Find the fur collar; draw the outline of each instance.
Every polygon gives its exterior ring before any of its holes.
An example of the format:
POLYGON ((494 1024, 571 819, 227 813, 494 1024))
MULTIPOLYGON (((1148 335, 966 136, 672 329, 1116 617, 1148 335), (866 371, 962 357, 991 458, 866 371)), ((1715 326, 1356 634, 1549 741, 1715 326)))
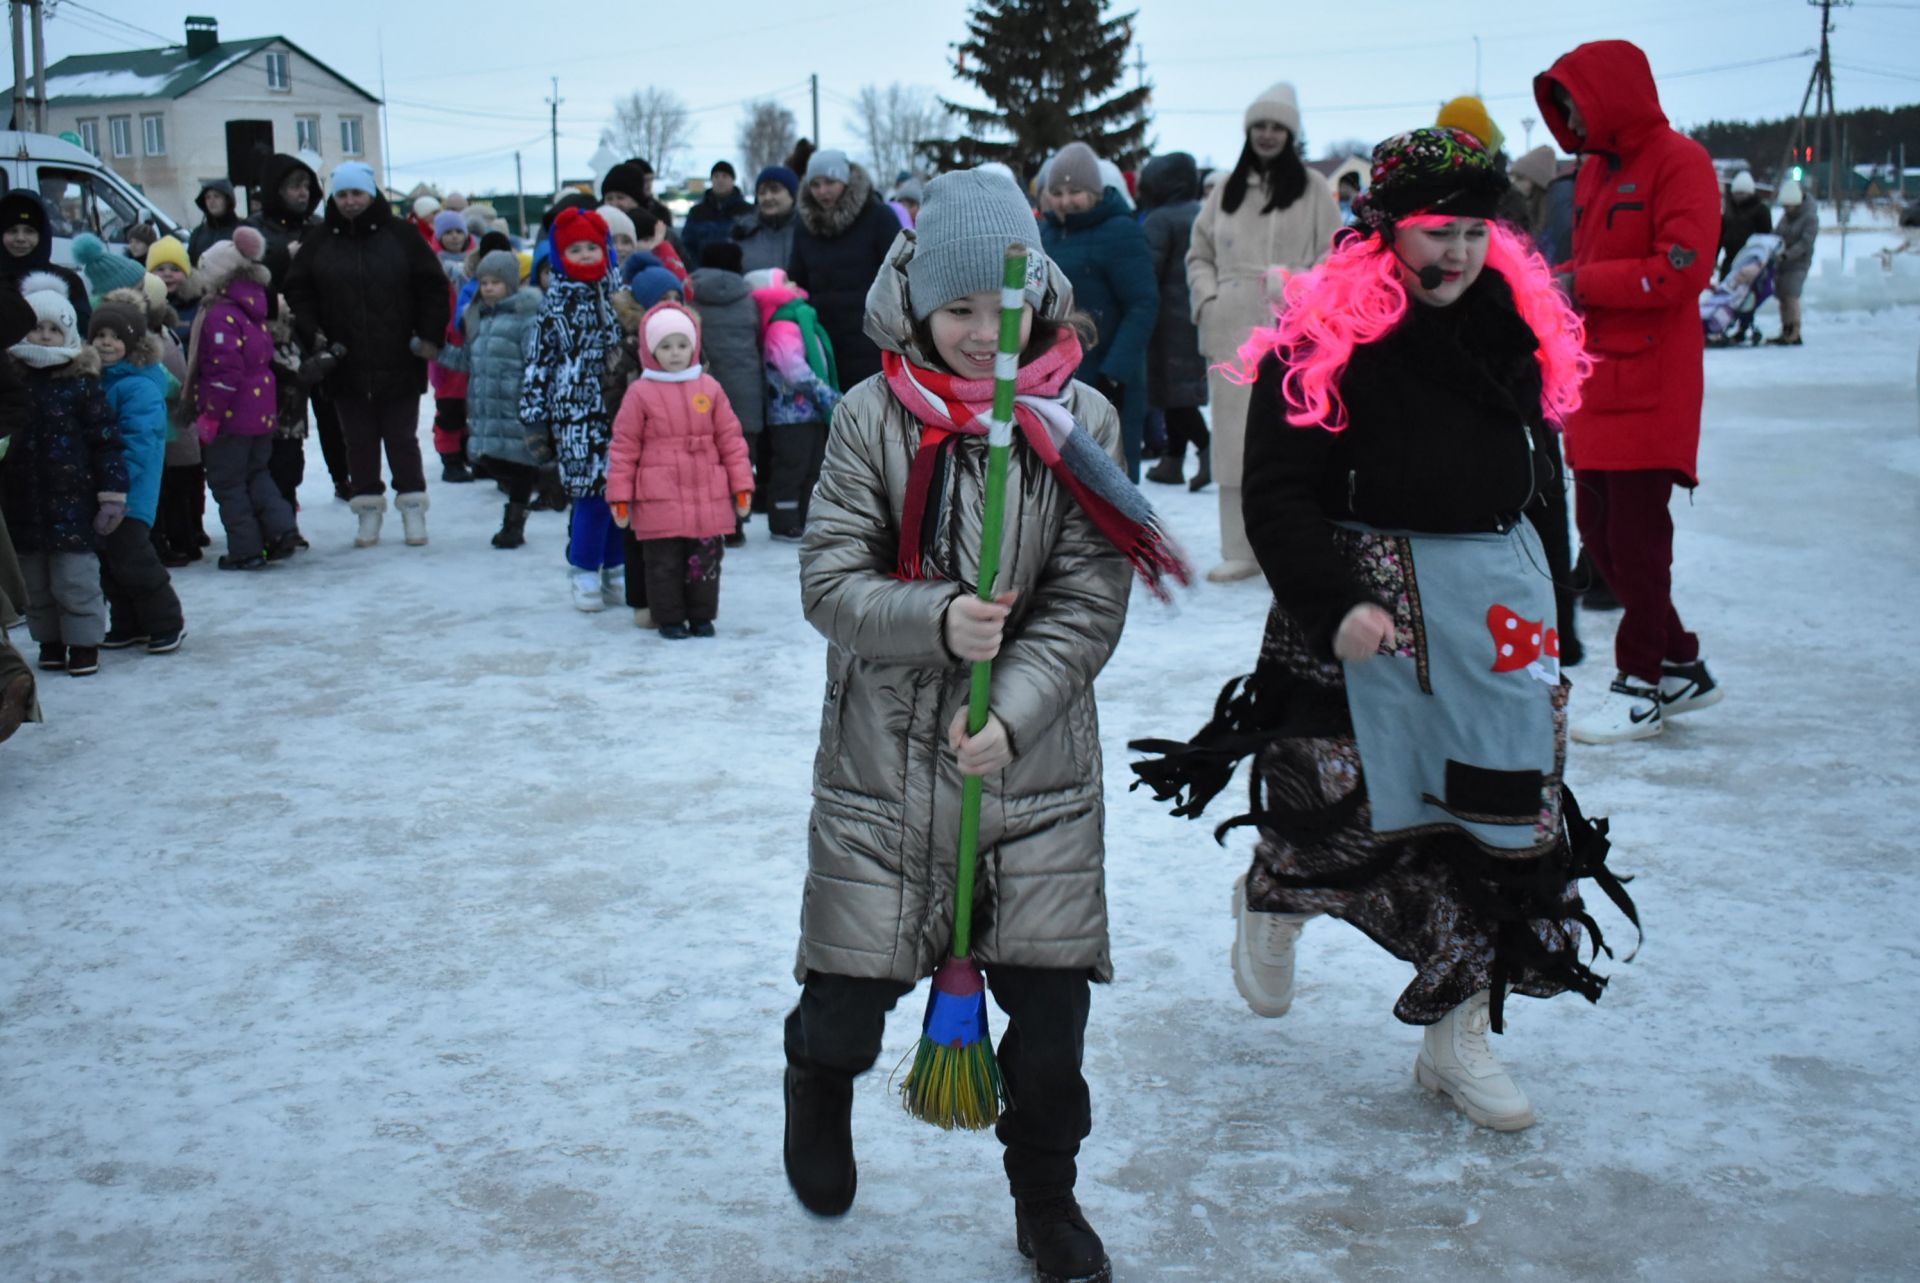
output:
POLYGON ((849 179, 840 197, 831 208, 824 208, 814 199, 810 185, 803 186, 797 205, 799 216, 810 233, 818 238, 831 239, 845 234, 858 219, 873 196, 872 184, 864 168, 856 163, 849 165, 849 179))

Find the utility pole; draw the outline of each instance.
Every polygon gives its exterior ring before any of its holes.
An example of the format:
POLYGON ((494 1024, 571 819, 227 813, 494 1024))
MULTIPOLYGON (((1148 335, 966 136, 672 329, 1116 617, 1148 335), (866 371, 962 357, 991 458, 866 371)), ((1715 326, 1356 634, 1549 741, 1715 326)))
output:
POLYGON ((384 54, 383 33, 377 30, 377 46, 379 54, 379 70, 381 86, 380 116, 382 139, 383 175, 383 184, 387 189, 392 190, 390 131, 388 121, 388 112, 386 100, 387 92, 384 74, 384 54))
POLYGON ((810 76, 812 140, 817 149, 821 143, 820 130, 818 74, 813 72, 810 76))
POLYGON ((1525 133, 1525 140, 1522 151, 1531 151, 1531 130, 1538 122, 1537 118, 1530 116, 1522 118, 1521 122, 1525 133))
POLYGON ((45 55, 43 21, 44 7, 43 0, 26 0, 30 9, 34 92, 32 105, 33 131, 46 133, 48 105, 45 89, 45 55))
POLYGON ((1481 37, 1476 34, 1472 37, 1475 47, 1475 64, 1474 93, 1477 99, 1482 96, 1482 44, 1481 37))
POLYGON ((1829 187, 1836 186, 1838 130, 1830 54, 1831 10, 1835 4, 1850 5, 1853 0, 1808 0, 1809 5, 1817 5, 1821 11, 1821 34, 1817 60, 1809 79, 1796 120, 1786 158, 1781 167, 1780 178, 1784 180, 1799 149, 1808 144, 1807 115, 1810 100, 1816 118, 1813 136, 1819 139, 1818 148, 1829 167, 1829 187))
POLYGON ((27 118, 30 100, 27 82, 27 63, 25 25, 22 0, 15 0, 10 6, 10 19, 14 77, 13 86, 12 127, 16 130, 27 131, 31 128, 27 118))
POLYGON ((527 232, 527 225, 521 152, 517 150, 514 152, 516 169, 517 223, 520 235, 525 236, 527 232))
POLYGON ((557 76, 551 78, 552 96, 547 100, 551 110, 551 119, 550 130, 552 153, 553 182, 552 189, 556 197, 560 191, 560 173, 558 159, 558 142, 557 113, 558 107, 564 101, 558 94, 557 76))
POLYGON ((1145 74, 1146 66, 1143 46, 1136 44, 1136 52, 1135 67, 1137 75, 1137 88, 1145 88, 1146 84, 1145 74))

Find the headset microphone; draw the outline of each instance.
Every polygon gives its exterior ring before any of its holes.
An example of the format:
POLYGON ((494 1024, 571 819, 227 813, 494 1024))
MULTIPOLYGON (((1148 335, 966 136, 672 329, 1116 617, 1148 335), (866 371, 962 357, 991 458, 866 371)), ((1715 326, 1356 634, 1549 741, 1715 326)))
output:
POLYGON ((1432 292, 1441 286, 1445 280, 1445 271, 1436 265, 1429 265, 1416 269, 1395 249, 1393 253, 1407 268, 1415 273, 1418 283, 1422 290, 1432 292))

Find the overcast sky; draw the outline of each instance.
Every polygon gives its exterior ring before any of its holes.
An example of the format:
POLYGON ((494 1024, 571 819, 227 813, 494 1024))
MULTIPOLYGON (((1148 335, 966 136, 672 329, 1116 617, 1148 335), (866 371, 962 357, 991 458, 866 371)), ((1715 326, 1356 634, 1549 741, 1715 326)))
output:
MULTIPOLYGON (((714 159, 733 158, 743 103, 760 97, 780 100, 809 131, 808 73, 820 74, 820 131, 826 144, 857 151, 850 100, 862 85, 897 81, 980 103, 952 71, 949 47, 963 37, 967 5, 959 0, 681 0, 665 5, 593 0, 329 1, 221 0, 62 0, 47 27, 48 58, 181 42, 188 13, 217 15, 226 40, 280 34, 378 96, 385 82, 392 182, 403 190, 423 180, 471 191, 513 187, 515 147, 523 153, 528 191, 550 188, 549 76, 560 77, 560 166, 564 177, 584 176, 616 97, 649 84, 673 90, 693 111, 693 148, 684 167, 703 174, 714 159)), ((1526 138, 1533 75, 1575 44, 1598 38, 1630 38, 1648 52, 1668 115, 1678 124, 1792 115, 1805 91, 1818 38, 1818 10, 1802 0, 1626 0, 1604 6, 1497 0, 1458 5, 1402 0, 1248 2, 1244 0, 1139 0, 1136 36, 1154 92, 1156 151, 1187 150, 1204 162, 1229 162, 1238 151, 1243 106, 1276 79, 1295 83, 1312 154, 1341 139, 1374 139, 1430 120, 1439 101, 1479 87, 1516 154, 1526 138)), ((1920 3, 1860 3, 1835 16, 1834 56, 1841 109, 1920 102, 1920 3)))

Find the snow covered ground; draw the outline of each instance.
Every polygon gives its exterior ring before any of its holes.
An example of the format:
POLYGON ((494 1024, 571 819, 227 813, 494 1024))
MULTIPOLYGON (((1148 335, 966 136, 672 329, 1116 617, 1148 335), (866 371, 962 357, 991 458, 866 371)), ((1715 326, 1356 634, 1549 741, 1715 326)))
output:
MULTIPOLYGON (((798 616, 793 548, 756 539, 726 560, 719 641, 665 644, 618 612, 582 617, 566 604, 560 515, 535 514, 527 549, 489 549, 499 498, 484 486, 433 486, 432 545, 355 551, 314 450, 304 497, 312 553, 260 575, 179 572, 192 635, 176 656, 109 653, 98 678, 45 682, 46 718, 0 750, 0 1279, 21 1283, 222 1281, 1023 1280, 993 1139, 940 1134, 903 1116, 886 1073, 914 1044, 923 997, 904 1001, 856 1105, 860 1201, 843 1223, 811 1221, 780 1174, 780 1021, 788 1005, 824 646, 798 616)), ((1251 665, 1267 600, 1260 583, 1200 587, 1167 611, 1143 596, 1102 681, 1117 982, 1096 992, 1088 1060, 1097 1116, 1079 1192, 1125 1280, 1890 1280, 1920 1277, 1914 835, 1920 815, 1920 700, 1909 648, 1920 629, 1920 447, 1913 385, 1920 310, 1811 314, 1804 349, 1711 352, 1701 491, 1678 501, 1677 597, 1730 696, 1643 745, 1576 750, 1570 769, 1587 809, 1614 816, 1617 868, 1634 871, 1648 939, 1599 1004, 1515 1000, 1502 1052, 1537 1103, 1539 1126, 1512 1137, 1480 1131, 1412 1085, 1416 1034, 1388 1014, 1407 970, 1335 922, 1307 929, 1294 1012, 1265 1022, 1238 1001, 1228 972, 1229 888, 1246 855, 1128 791, 1126 739, 1196 729, 1223 680, 1251 665)), ((1214 497, 1155 487, 1154 496, 1203 566, 1213 549, 1214 497)), ((1586 615, 1580 702, 1604 683, 1611 616, 1586 615)))

